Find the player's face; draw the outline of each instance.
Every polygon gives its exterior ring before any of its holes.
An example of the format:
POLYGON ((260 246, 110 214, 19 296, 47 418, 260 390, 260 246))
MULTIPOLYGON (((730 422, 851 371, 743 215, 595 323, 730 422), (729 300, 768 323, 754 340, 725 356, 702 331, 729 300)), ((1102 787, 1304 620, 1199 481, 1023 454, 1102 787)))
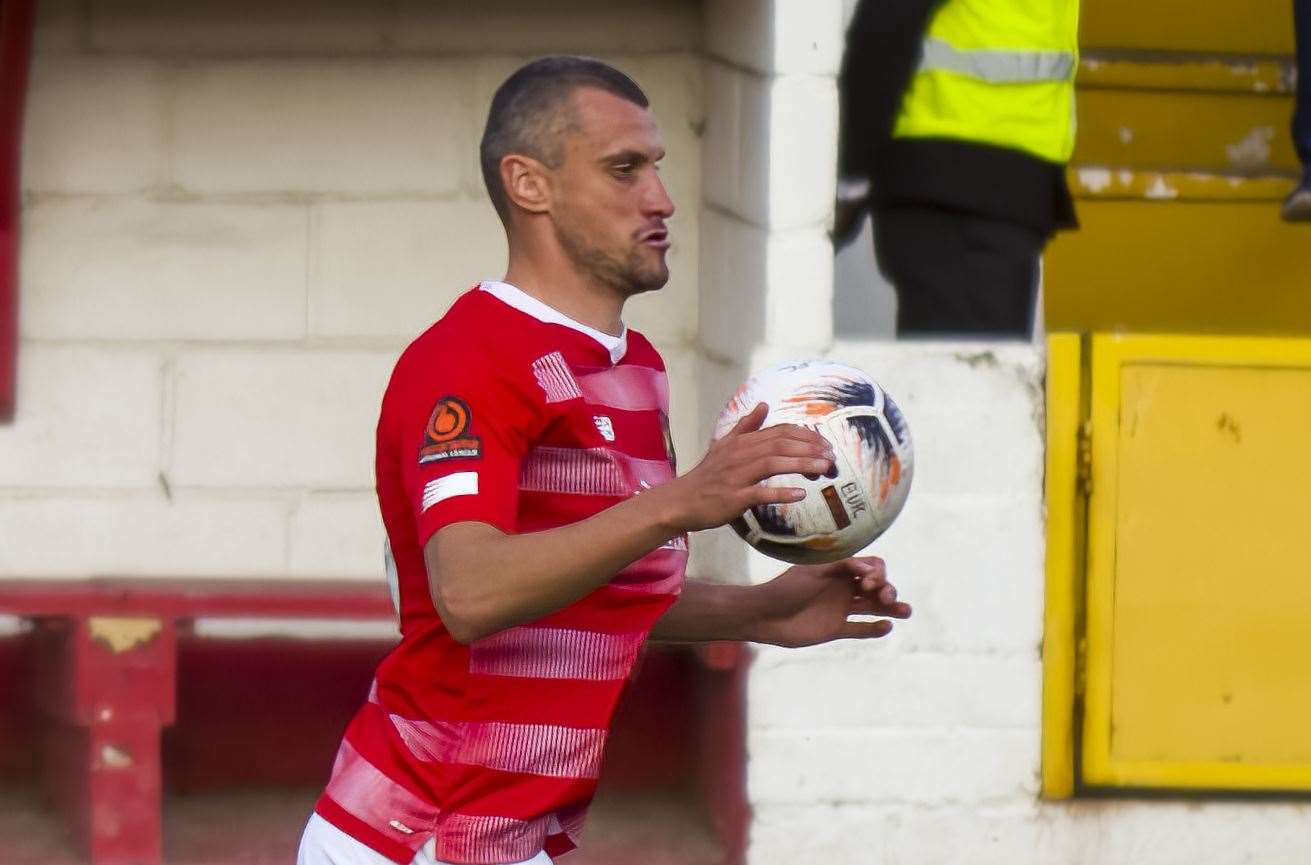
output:
POLYGON ((650 111, 602 90, 584 88, 573 94, 579 127, 566 141, 564 163, 554 172, 552 217, 559 240, 575 264, 601 282, 628 296, 662 287, 669 277, 666 255, 670 242, 666 221, 675 210, 659 173, 658 162, 664 157, 664 145, 650 111))

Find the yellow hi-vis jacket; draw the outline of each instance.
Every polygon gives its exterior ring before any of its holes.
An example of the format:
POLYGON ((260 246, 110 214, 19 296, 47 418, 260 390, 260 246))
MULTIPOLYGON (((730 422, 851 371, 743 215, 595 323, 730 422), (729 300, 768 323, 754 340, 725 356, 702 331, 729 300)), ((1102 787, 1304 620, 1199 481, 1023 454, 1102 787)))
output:
POLYGON ((923 42, 921 62, 905 94, 893 131, 893 138, 950 138, 1019 150, 1054 163, 1066 163, 1072 154, 1075 136, 1074 80, 1077 67, 1078 0, 946 0, 932 18, 923 42))

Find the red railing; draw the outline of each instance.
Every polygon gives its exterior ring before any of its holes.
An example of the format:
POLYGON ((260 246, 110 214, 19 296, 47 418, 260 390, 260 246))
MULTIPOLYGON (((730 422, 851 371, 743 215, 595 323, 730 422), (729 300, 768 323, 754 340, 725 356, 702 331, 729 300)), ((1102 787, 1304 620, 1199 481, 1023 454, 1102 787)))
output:
POLYGON ((34 0, 0 0, 0 422, 11 420, 15 409, 18 327, 18 284, 19 232, 21 212, 21 151, 22 125, 32 41, 34 0))
MULTIPOLYGON (((12 787, 19 775, 39 788, 65 818, 92 865, 157 865, 164 862, 165 786, 170 780, 181 789, 234 791, 322 784, 340 733, 358 704, 385 644, 333 649, 330 640, 287 646, 285 640, 197 640, 189 624, 197 618, 395 620, 391 599, 383 581, 120 578, 0 580, 0 613, 28 619, 31 629, 0 642, 0 775, 12 787), (264 719, 254 727, 241 719, 264 719)), ((666 813, 670 831, 693 831, 709 818, 708 842, 721 848, 723 865, 743 865, 750 815, 746 794, 746 673, 750 655, 741 644, 717 642, 690 654, 685 647, 657 646, 644 658, 618 717, 604 772, 614 793, 650 795, 650 801, 678 806, 666 813)), ((239 844, 245 852, 210 856, 206 862, 263 861, 282 841, 253 835, 239 844)), ((24 840, 0 839, 0 862, 12 862, 12 848, 24 840)), ((176 824, 178 843, 197 844, 201 840, 176 824)), ((652 849, 640 862, 679 862, 652 849)), ((218 832, 242 831, 226 824, 218 832)))

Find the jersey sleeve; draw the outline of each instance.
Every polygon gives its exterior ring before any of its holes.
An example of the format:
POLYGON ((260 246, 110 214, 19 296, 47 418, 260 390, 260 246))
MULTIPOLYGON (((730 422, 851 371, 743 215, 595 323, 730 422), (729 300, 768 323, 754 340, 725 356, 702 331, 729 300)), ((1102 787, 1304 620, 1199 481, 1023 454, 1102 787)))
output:
POLYGON ((509 534, 516 531, 520 464, 537 440, 544 425, 545 404, 539 389, 503 359, 464 356, 447 368, 423 371, 423 385, 400 414, 406 419, 400 434, 400 458, 403 483, 416 523, 418 541, 422 546, 443 526, 462 521, 486 522, 509 534))

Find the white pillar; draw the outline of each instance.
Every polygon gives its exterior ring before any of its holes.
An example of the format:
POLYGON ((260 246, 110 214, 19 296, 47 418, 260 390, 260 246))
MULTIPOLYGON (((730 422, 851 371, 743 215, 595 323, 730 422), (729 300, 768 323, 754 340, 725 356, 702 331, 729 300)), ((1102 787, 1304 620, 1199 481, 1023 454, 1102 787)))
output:
MULTIPOLYGON (((734 390, 763 356, 819 356, 832 342, 833 251, 829 237, 835 182, 838 114, 836 80, 843 42, 842 0, 709 0, 705 8, 706 126, 702 150, 701 263, 699 333, 703 356, 700 394, 703 437, 709 437, 712 420, 734 390)), ((745 549, 726 530, 701 542, 694 570, 734 580, 748 571, 745 549)))

